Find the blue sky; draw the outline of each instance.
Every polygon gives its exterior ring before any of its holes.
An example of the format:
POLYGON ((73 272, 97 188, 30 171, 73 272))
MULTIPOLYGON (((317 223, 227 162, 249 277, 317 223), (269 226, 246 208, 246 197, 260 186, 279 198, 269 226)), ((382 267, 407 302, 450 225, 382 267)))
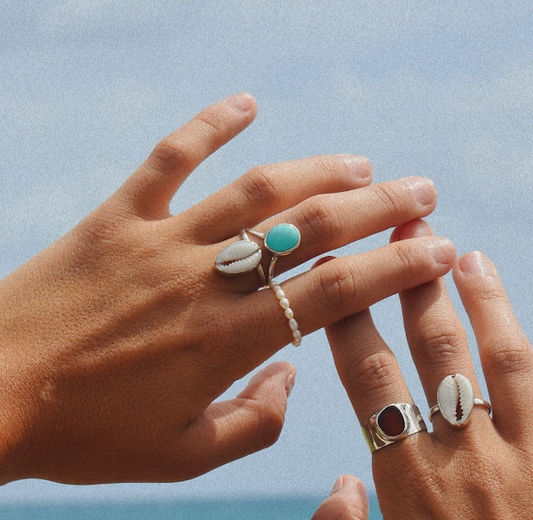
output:
MULTIPOLYGON (((260 111, 253 126, 205 163, 186 183, 173 206, 175 212, 201 199, 255 165, 324 153, 360 153, 372 159, 375 182, 411 175, 425 175, 435 180, 440 196, 438 208, 429 220, 438 233, 452 237, 461 253, 477 248, 489 254, 499 267, 526 332, 533 336, 531 283, 533 168, 533 4, 529 1, 452 1, 254 0, 200 1, 142 0, 0 1, 0 122, 2 126, 0 192, 1 243, 0 274, 5 275, 67 231, 118 187, 163 136, 182 124, 202 108, 232 93, 246 90, 256 97, 260 111)), ((77 488, 32 481, 11 484, 0 490, 0 501, 153 497, 186 497, 275 493, 327 493, 338 474, 355 473, 371 486, 370 460, 358 426, 337 378, 323 332, 304 339, 301 349, 285 349, 275 358, 291 360, 300 370, 281 439, 275 447, 191 482, 172 485, 126 485, 77 488)), ((375 319, 400 359, 418 404, 425 410, 425 402, 409 360, 395 298, 375 306, 375 319)), ((345 248, 349 254, 381 245, 389 238, 384 234, 345 248)), ((234 394, 244 383, 239 382, 229 393, 234 394)))

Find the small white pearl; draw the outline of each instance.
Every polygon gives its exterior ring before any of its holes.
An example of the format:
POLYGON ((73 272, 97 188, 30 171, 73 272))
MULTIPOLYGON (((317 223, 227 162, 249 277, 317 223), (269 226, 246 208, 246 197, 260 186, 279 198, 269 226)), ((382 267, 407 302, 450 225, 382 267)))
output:
POLYGON ((296 320, 292 318, 293 319, 289 319, 289 326, 292 331, 297 331, 298 329, 298 324, 296 320))
POLYGON ((284 292, 281 288, 276 288, 275 291, 275 293, 278 299, 280 299, 280 300, 286 296, 284 292))
POLYGON ((285 310, 289 308, 290 306, 289 300, 286 298, 281 298, 279 302, 280 306, 285 310))
POLYGON ((291 308, 289 308, 285 310, 285 314, 286 318, 290 320, 291 319, 294 317, 294 313, 291 308))

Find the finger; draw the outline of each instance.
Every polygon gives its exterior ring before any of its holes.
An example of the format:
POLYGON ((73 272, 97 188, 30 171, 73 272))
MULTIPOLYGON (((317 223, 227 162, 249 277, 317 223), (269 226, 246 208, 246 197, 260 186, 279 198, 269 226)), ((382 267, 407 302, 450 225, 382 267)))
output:
MULTIPOLYGON (((418 177, 411 177, 394 181, 381 183, 339 194, 331 194, 314 197, 265 223, 265 229, 282 222, 292 223, 299 229, 302 237, 302 244, 292 254, 279 259, 275 272, 283 272, 311 258, 403 223, 428 215, 435 209, 437 195, 434 183, 429 179, 418 177)), ((263 231, 263 225, 258 227, 263 231)))
POLYGON ((294 367, 288 363, 278 362, 270 365, 254 376, 246 388, 234 399, 213 404, 207 408, 203 415, 192 423, 187 431, 186 449, 180 448, 181 453, 189 453, 185 466, 191 468, 190 473, 186 478, 192 478, 224 464, 268 447, 276 442, 283 426, 288 396, 292 389, 296 372, 294 367))
MULTIPOLYGON (((316 256, 383 230, 428 214, 434 209, 436 202, 436 190, 431 180, 415 177, 370 186, 347 192, 312 197, 294 208, 280 214, 257 228, 264 233, 274 225, 283 222, 294 224, 300 230, 301 242, 298 248, 289 255, 280 257, 276 264, 276 275, 292 268, 316 256)), ((239 283, 231 285, 236 291, 247 293, 257 288, 258 276, 254 272, 248 277, 239 279, 239 283)), ((268 263, 264 263, 263 268, 268 271, 268 263)), ((264 255, 267 261, 269 255, 264 255)))
POLYGON ((389 404, 402 402, 411 403, 412 399, 402 375, 396 358, 379 333, 374 324, 369 309, 357 313, 326 327, 326 331, 338 374, 359 420, 362 425, 374 414, 389 404))
POLYGON ((269 217, 316 194, 338 192, 355 189, 370 184, 372 177, 370 162, 365 157, 347 155, 313 157, 284 163, 256 167, 232 183, 179 216, 180 227, 188 235, 194 237, 198 243, 209 243, 218 242, 234 236, 245 228, 250 228, 269 217))
POLYGON ((201 162, 247 127, 254 120, 257 109, 255 101, 249 94, 241 93, 225 99, 203 110, 185 125, 162 140, 144 163, 126 182, 116 195, 123 201, 134 214, 147 218, 168 218, 168 206, 176 191, 186 178, 201 162))
POLYGON ((350 475, 344 475, 338 478, 330 496, 319 507, 313 516, 311 520, 368 520, 369 508, 368 497, 363 483, 358 479, 350 475))
MULTIPOLYGON (((437 403, 437 390, 442 379, 451 374, 459 373, 465 376, 474 384, 477 397, 480 395, 470 354, 465 331, 449 297, 444 280, 439 278, 400 293, 400 298, 407 340, 430 407, 437 403)), ((432 236, 433 232, 427 223, 417 220, 396 229, 390 240, 397 241, 417 237, 432 236)))
MULTIPOLYGON (((282 285, 301 332, 305 335, 364 309, 382 299, 445 274, 452 266, 455 256, 455 248, 450 241, 441 237, 430 237, 399 242, 363 254, 333 259, 301 275, 286 281, 282 285)), ((235 338, 232 350, 221 344, 216 353, 217 362, 241 371, 231 375, 236 379, 251 370, 293 339, 287 318, 272 290, 264 290, 235 299, 230 310, 227 305, 220 309, 220 317, 212 317, 209 324, 217 329, 232 327, 225 332, 235 338)), ((214 346, 210 345, 210 356, 214 356, 214 346)))
POLYGON ((461 257, 454 268, 454 279, 473 328, 477 340, 481 361, 493 408, 493 421, 500 432, 510 437, 532 433, 530 412, 533 395, 531 383, 533 376, 533 354, 531 346, 516 319, 502 283, 492 262, 483 253, 473 252, 461 257))

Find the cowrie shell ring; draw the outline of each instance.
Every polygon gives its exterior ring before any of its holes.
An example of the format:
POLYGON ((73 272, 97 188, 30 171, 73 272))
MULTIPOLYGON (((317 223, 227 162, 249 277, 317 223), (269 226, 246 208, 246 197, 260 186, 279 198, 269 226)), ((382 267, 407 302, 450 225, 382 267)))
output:
POLYGON ((464 376, 460 374, 455 374, 446 376, 439 385, 437 392, 437 404, 430 409, 429 416, 430 422, 435 413, 440 412, 446 421, 455 428, 463 428, 467 426, 471 419, 471 414, 474 406, 483 406, 490 415, 491 407, 490 403, 482 399, 474 397, 474 391, 471 382, 464 376))
POLYGON ((302 337, 289 302, 285 293, 274 279, 274 270, 278 257, 288 255, 300 245, 301 237, 299 230, 293 224, 283 223, 273 227, 266 234, 250 229, 241 230, 241 240, 233 243, 224 248, 215 259, 215 267, 219 273, 226 275, 233 275, 250 272, 255 269, 260 275, 263 290, 270 287, 276 296, 288 322, 293 337, 292 344, 298 347, 301 343, 302 337), (269 266, 266 277, 261 263, 262 251, 259 245, 248 237, 248 233, 262 239, 266 248, 272 255, 269 266))

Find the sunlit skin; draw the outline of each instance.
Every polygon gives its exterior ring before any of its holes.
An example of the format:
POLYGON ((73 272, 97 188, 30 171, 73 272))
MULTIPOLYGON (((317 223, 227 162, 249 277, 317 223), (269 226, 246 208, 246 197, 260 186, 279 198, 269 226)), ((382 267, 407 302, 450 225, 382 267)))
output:
MULTIPOLYGON (((454 428, 437 412, 433 417, 433 433, 422 432, 375 452, 372 456, 375 485, 384 519, 486 520, 529 519, 533 516, 533 421, 530 412, 532 402, 533 352, 516 319, 494 265, 479 251, 460 256, 453 267, 453 278, 476 336, 483 372, 492 405, 492 419, 483 406, 475 406, 469 424, 463 429, 454 428)), ((438 279, 400 293, 406 335, 427 399, 428 408, 435 405, 438 386, 447 375, 461 373, 473 383, 475 396, 482 397, 467 343, 465 331, 452 305, 443 280, 438 279)), ((369 311, 365 310, 326 327, 338 372, 361 424, 390 402, 412 402, 408 386, 402 377, 396 359, 375 328, 369 311)), ((365 506, 366 502, 360 483, 352 478, 343 495, 333 494, 329 500, 329 516, 317 514, 314 520, 338 519, 366 520, 365 506)), ((425 222, 417 220, 398 227, 391 236, 394 243, 432 235, 431 229, 425 222)))
MULTIPOLYGON (((208 108, 156 146, 151 155, 113 195, 69 233, 7 277, 0 283, 0 389, 3 397, 0 413, 0 475, 3 482, 32 477, 68 483, 157 482, 189 479, 275 443, 283 425, 288 393, 294 383, 295 368, 287 363, 275 363, 261 370, 235 399, 213 402, 226 390, 292 340, 288 322, 271 290, 257 291, 261 280, 255 271, 235 277, 223 276, 214 269, 215 257, 247 227, 263 232, 284 221, 299 228, 303 242, 293 253, 279 259, 275 269, 278 275, 312 258, 369 235, 431 214, 436 204, 436 189, 430 180, 418 177, 371 185, 372 172, 367 159, 353 155, 322 156, 254 168, 233 183, 180 214, 171 216, 168 205, 180 186, 199 163, 252 123, 258 107, 251 96, 241 93, 208 108)), ((422 237, 396 242, 363 254, 335 259, 282 283, 303 336, 360 311, 379 300, 437 278, 449 271, 456 256, 452 242, 441 237, 422 237)))

